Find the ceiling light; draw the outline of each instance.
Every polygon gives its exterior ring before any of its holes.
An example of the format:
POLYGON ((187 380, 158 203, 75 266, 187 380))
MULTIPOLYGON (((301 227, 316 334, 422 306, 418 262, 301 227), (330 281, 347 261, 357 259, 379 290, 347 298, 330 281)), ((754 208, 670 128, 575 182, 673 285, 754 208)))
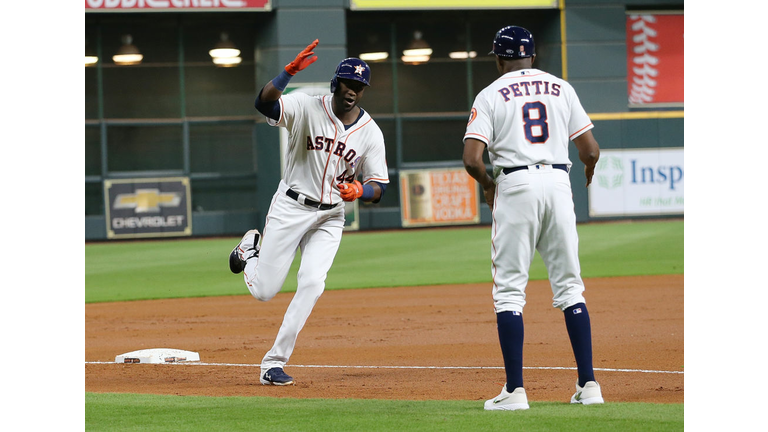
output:
POLYGON ((114 62, 119 65, 133 65, 141 63, 143 56, 135 45, 132 44, 132 35, 124 35, 122 38, 123 45, 119 48, 117 52, 113 57, 114 62))
POLYGON ((242 62, 242 57, 217 57, 213 59, 213 63, 221 67, 232 67, 236 66, 242 62))
POLYGON ((432 49, 430 48, 417 48, 413 49, 408 49, 403 51, 404 56, 425 56, 429 57, 432 53, 432 49))
POLYGON ((85 66, 91 66, 95 65, 98 61, 98 57, 96 53, 93 49, 89 47, 88 42, 86 38, 85 45, 85 66))
POLYGON ((451 52, 449 53, 449 57, 453 59, 461 59, 474 58, 478 55, 476 51, 454 51, 456 52, 451 52))
POLYGON ((240 54, 240 50, 230 41, 227 33, 221 32, 220 39, 214 47, 214 48, 209 51, 210 56, 214 59, 214 64, 217 58, 237 58, 240 54))
POLYGON ((432 52, 431 48, 422 38, 422 33, 419 31, 414 31, 414 38, 403 52, 403 56, 431 56, 432 52))
POLYGON ((359 57, 361 60, 368 61, 379 61, 384 60, 388 58, 389 54, 388 52, 372 52, 368 53, 361 53, 359 57))
POLYGON ((428 62, 430 58, 430 56, 426 55, 411 55, 409 56, 402 56, 401 59, 404 63, 409 64, 415 65, 423 63, 428 62))

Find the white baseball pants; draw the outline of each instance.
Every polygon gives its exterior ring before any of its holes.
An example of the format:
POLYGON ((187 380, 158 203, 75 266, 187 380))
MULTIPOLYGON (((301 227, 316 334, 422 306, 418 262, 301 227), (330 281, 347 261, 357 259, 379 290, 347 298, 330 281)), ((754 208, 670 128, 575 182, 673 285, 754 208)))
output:
POLYGON ((500 173, 496 180, 496 193, 494 201, 492 231, 492 252, 493 296, 496 312, 515 311, 522 313, 525 303, 525 291, 529 278, 529 269, 536 250, 540 254, 546 266, 553 294, 553 306, 562 310, 581 302, 585 302, 583 295, 584 287, 580 274, 580 267, 578 255, 578 239, 569 173, 548 165, 539 164, 508 174, 500 173))
POLYGON ((271 300, 281 289, 297 251, 301 248, 301 263, 297 275, 298 283, 296 292, 287 310, 273 346, 260 363, 262 371, 275 367, 283 367, 288 361, 294 349, 298 335, 325 287, 325 280, 339 247, 345 222, 344 204, 330 210, 318 210, 299 203, 286 195, 287 185, 282 181, 274 196, 267 215, 258 259, 248 259, 244 272, 245 283, 253 296, 262 301, 271 300))

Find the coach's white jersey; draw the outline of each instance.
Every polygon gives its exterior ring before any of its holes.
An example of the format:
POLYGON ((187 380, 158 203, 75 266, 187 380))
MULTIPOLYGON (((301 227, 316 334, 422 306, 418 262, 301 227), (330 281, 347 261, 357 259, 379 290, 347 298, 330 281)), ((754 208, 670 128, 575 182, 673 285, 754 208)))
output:
POLYGON ((471 138, 484 142, 488 147, 490 161, 494 167, 508 168, 538 164, 571 164, 568 154, 568 142, 594 127, 569 82, 537 69, 526 69, 506 73, 479 93, 472 108, 464 139, 471 138))
POLYGON ((343 124, 332 111, 332 95, 312 96, 299 92, 284 95, 279 99, 280 107, 280 117, 279 122, 267 117, 268 124, 287 128, 289 135, 289 145, 285 161, 284 180, 291 189, 312 199, 327 204, 335 204, 342 201, 337 184, 351 182, 362 172, 362 183, 374 180, 381 183, 389 183, 385 154, 385 145, 382 132, 367 112, 352 126, 346 130, 343 124))

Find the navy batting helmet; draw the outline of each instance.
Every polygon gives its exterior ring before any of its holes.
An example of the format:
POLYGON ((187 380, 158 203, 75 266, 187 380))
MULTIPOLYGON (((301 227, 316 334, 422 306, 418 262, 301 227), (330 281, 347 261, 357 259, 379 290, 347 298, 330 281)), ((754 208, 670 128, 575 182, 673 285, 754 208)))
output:
POLYGON ((357 58, 346 58, 339 64, 331 81, 330 89, 333 94, 338 86, 338 78, 353 80, 361 82, 367 86, 370 86, 370 78, 371 72, 369 67, 366 62, 357 58))
POLYGON ((501 57, 512 59, 528 58, 535 55, 535 47, 533 35, 527 29, 517 26, 507 26, 498 31, 493 41, 493 50, 488 54, 494 54, 501 57))

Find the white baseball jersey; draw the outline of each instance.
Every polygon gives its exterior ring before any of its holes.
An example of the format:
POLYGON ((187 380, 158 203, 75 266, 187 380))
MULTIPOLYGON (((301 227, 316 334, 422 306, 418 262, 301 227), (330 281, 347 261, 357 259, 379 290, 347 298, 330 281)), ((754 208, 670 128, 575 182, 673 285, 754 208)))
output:
POLYGON ((262 374, 271 367, 283 367, 290 359, 299 334, 325 287, 325 280, 338 250, 345 223, 344 204, 324 211, 304 204, 306 198, 327 204, 343 203, 337 184, 352 182, 361 173, 363 182, 376 181, 382 183, 389 183, 383 134, 369 114, 364 112, 348 130, 332 111, 332 95, 311 96, 299 91, 279 98, 280 116, 278 122, 268 117, 268 124, 286 128, 290 134, 283 176, 267 213, 259 254, 255 256, 254 236, 246 234, 238 247, 244 255, 239 257, 246 262, 243 274, 245 284, 254 297, 263 301, 271 299, 281 290, 298 250, 301 249, 301 264, 297 276, 298 285, 272 347, 265 355, 261 363, 262 374), (289 188, 305 198, 295 199, 286 195, 289 188))
POLYGON ((483 142, 488 146, 489 158, 494 167, 510 168, 535 164, 571 164, 568 155, 568 142, 594 127, 569 82, 537 69, 526 69, 507 73, 499 78, 479 93, 474 102, 464 138, 472 138, 483 142))
POLYGON ((535 68, 508 72, 479 93, 474 103, 464 138, 474 138, 488 145, 489 157, 493 165, 496 185, 492 215, 493 298, 497 313, 505 311, 522 312, 525 305, 525 290, 528 283, 530 263, 538 250, 547 268, 553 294, 553 306, 564 310, 571 306, 585 301, 578 257, 578 237, 569 174, 564 170, 554 168, 554 164, 572 165, 568 155, 568 142, 594 127, 571 85, 565 81, 535 68), (506 174, 498 168, 514 168, 525 167, 506 174))
POLYGON ((280 106, 280 117, 278 121, 267 117, 268 124, 287 128, 289 132, 289 145, 284 173, 284 180, 291 189, 312 199, 325 204, 336 204, 342 202, 337 184, 351 182, 362 172, 362 182, 376 181, 382 183, 389 183, 385 154, 385 146, 382 131, 366 111, 351 128, 346 129, 341 121, 332 112, 332 95, 312 96, 299 92, 283 95, 279 100, 280 106))

